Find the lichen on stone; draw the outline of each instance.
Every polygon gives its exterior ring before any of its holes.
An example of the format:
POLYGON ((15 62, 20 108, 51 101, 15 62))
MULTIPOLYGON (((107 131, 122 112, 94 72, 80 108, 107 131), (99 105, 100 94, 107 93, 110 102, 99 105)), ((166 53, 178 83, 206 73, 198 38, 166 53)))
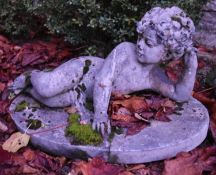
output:
POLYGON ((23 100, 24 101, 22 101, 19 103, 17 105, 15 109, 16 112, 20 112, 24 110, 25 108, 26 110, 26 106, 27 108, 29 104, 27 103, 29 102, 27 102, 23 100))
POLYGON ((123 128, 118 127, 114 126, 113 126, 111 130, 111 133, 109 134, 108 141, 111 143, 116 134, 119 135, 124 133, 124 132, 123 128))
POLYGON ((66 128, 66 136, 71 136, 73 139, 73 144, 90 145, 98 145, 102 143, 103 141, 103 139, 101 135, 92 129, 91 125, 89 124, 81 125, 79 122, 79 118, 80 118, 79 114, 71 114, 68 119, 68 124, 69 124, 66 128))
POLYGON ((26 127, 30 129, 36 130, 40 128, 42 126, 42 122, 40 120, 36 119, 28 119, 27 121, 26 119, 27 125, 26 127))
POLYGON ((85 60, 85 65, 83 69, 83 75, 87 73, 89 70, 89 68, 91 64, 91 60, 85 60))
POLYGON ((85 108, 92 112, 94 112, 93 99, 87 98, 86 99, 86 100, 84 104, 85 108))

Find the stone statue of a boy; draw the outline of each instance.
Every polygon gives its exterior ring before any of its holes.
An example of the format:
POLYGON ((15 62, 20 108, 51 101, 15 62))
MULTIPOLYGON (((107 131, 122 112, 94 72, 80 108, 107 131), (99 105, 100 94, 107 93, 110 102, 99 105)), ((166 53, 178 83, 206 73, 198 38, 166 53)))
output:
MULTIPOLYGON (((110 134, 110 123, 107 113, 110 97, 112 92, 126 94, 146 89, 151 89, 167 97, 180 102, 188 100, 191 95, 194 83, 197 66, 197 59, 194 47, 192 45, 192 34, 195 29, 194 25, 191 19, 178 7, 166 8, 165 9, 157 7, 146 13, 137 25, 138 38, 137 45, 129 42, 124 42, 115 47, 113 51, 108 55, 106 59, 102 59, 97 57, 85 56, 70 60, 50 72, 38 71, 32 71, 30 74, 32 87, 29 87, 27 90, 31 95, 45 105, 52 107, 63 107, 71 105, 75 105, 78 110, 82 120, 88 122, 92 119, 92 124, 93 128, 99 130, 103 135, 106 130, 110 134), (175 84, 169 80, 164 71, 159 65, 160 61, 183 58, 185 65, 185 69, 182 78, 175 84), (85 106, 86 98, 93 98, 94 108, 94 114, 87 110, 85 106)), ((23 74, 16 79, 13 85, 13 89, 21 89, 25 87, 26 78, 23 74)))

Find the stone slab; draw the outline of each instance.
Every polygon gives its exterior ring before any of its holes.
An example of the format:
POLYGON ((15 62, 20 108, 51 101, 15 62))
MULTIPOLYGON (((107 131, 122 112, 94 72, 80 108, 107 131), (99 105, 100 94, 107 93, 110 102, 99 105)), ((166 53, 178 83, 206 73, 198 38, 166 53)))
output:
POLYGON ((67 119, 69 115, 61 109, 53 108, 42 107, 38 107, 40 103, 38 103, 30 97, 22 95, 14 100, 11 105, 9 109, 12 117, 16 125, 21 132, 25 132, 27 128, 27 124, 26 120, 31 119, 38 119, 43 122, 42 127, 36 130, 28 129, 27 133, 31 135, 31 141, 33 145, 43 150, 52 154, 60 156, 64 156, 76 159, 76 158, 80 158, 85 159, 89 157, 93 157, 99 155, 100 155, 106 158, 109 152, 109 147, 105 143, 97 147, 93 146, 71 145, 70 141, 65 137, 65 133, 64 131, 66 127, 67 123, 67 119), (15 112, 16 107, 21 101, 25 101, 29 103, 28 109, 20 112, 15 112))
POLYGON ((185 109, 180 113, 183 115, 170 115, 169 118, 173 121, 169 122, 152 121, 151 126, 144 129, 139 133, 133 136, 124 137, 123 135, 116 136, 112 142, 110 152, 111 156, 115 156, 118 160, 118 162, 123 162, 129 164, 134 162, 139 163, 148 162, 165 159, 173 157, 178 153, 184 151, 190 151, 201 143, 205 138, 207 134, 208 127, 209 121, 208 112, 202 104, 195 99, 191 99, 188 103, 185 103, 183 107, 185 109))
POLYGON ((104 157, 105 160, 113 162, 129 164, 149 162, 165 159, 173 157, 178 153, 184 151, 190 151, 200 144, 205 138, 207 134, 209 121, 209 117, 207 109, 199 102, 191 97, 189 102, 184 104, 180 115, 170 115, 171 122, 165 123, 166 122, 153 121, 150 127, 145 128, 139 133, 133 136, 115 135, 111 143, 104 142, 103 144, 96 146, 71 145, 70 141, 64 136, 64 130, 66 126, 68 114, 61 109, 43 107, 39 107, 38 103, 28 96, 20 95, 12 103, 10 107, 10 113, 18 128, 22 132, 26 131, 27 127, 26 119, 38 119, 42 121, 43 125, 42 127, 36 130, 28 129, 27 133, 31 134, 31 141, 33 145, 55 155, 64 156, 71 158, 84 158, 93 157, 98 155, 104 157), (25 100, 30 104, 28 108, 20 112, 15 112, 16 105, 25 100))

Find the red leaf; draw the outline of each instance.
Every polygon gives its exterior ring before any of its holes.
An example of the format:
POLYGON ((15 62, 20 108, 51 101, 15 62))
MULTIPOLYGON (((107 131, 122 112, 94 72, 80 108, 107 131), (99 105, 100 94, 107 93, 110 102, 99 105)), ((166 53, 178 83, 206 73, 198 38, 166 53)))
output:
POLYGON ((3 92, 6 86, 5 84, 0 82, 0 93, 3 92))
POLYGON ((164 170, 163 175, 202 175, 203 171, 215 171, 216 169, 216 147, 208 147, 206 148, 196 149, 188 153, 183 153, 179 154, 176 158, 170 160, 166 160, 165 162, 165 166, 164 170))
POLYGON ((123 168, 119 166, 111 164, 109 164, 103 161, 101 158, 96 157, 94 158, 88 162, 82 161, 78 161, 74 162, 75 168, 74 166, 75 174, 80 174, 78 173, 85 175, 119 175, 123 172, 123 168))
POLYGON ((6 114, 8 109, 9 103, 9 101, 7 100, 3 101, 0 101, 0 114, 6 114))
POLYGON ((0 164, 3 164, 7 163, 5 164, 9 163, 9 162, 11 159, 13 154, 6 151, 2 149, 1 145, 0 147, 0 164))

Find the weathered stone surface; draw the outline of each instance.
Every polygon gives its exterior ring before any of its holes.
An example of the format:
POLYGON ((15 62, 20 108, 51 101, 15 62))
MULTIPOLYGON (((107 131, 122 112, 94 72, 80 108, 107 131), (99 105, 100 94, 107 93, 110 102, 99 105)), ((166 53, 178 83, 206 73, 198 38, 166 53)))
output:
POLYGON ((17 97, 10 106, 10 112, 12 117, 20 131, 24 132, 27 128, 27 119, 38 119, 42 121, 42 127, 36 130, 28 129, 27 133, 31 135, 31 142, 36 146, 55 155, 62 155, 71 158, 85 158, 100 155, 109 161, 115 161, 119 163, 125 163, 129 164, 134 163, 149 162, 169 158, 174 156, 181 151, 187 151, 191 150, 200 144, 205 138, 208 130, 209 118, 206 108, 198 101, 192 98, 188 102, 183 105, 184 110, 180 111, 182 115, 171 115, 170 117, 172 121, 168 123, 163 122, 153 121, 150 127, 146 128, 139 133, 133 136, 115 135, 111 143, 103 143, 102 145, 98 146, 71 145, 68 139, 65 137, 64 130, 66 126, 68 114, 61 109, 54 108, 40 107, 38 103, 31 98, 23 95, 17 97), (29 103, 28 108, 22 111, 18 112, 15 111, 17 105, 24 100, 29 103))
POLYGON ((172 115, 168 117, 173 121, 169 122, 165 122, 153 121, 150 127, 144 129, 139 133, 133 136, 124 137, 123 135, 116 136, 112 142, 110 151, 111 155, 116 157, 119 162, 130 164, 135 162, 137 163, 148 162, 170 158, 174 156, 178 153, 184 151, 190 151, 201 143, 205 138, 207 133, 209 121, 208 113, 204 106, 199 102, 192 98, 183 106, 184 110, 181 113, 181 115, 172 115))
POLYGON ((194 37, 197 44, 202 45, 210 49, 212 49, 216 48, 216 0, 214 0, 212 1, 207 3, 205 7, 203 9, 203 16, 200 21, 197 28, 197 31, 194 37))
POLYGON ((14 100, 10 107, 10 110, 12 117, 16 124, 19 130, 23 132, 28 131, 26 132, 31 135, 31 141, 35 146, 40 148, 45 151, 49 152, 55 155, 63 155, 72 158, 82 158, 84 159, 90 156, 91 157, 98 155, 102 155, 103 157, 107 157, 109 150, 109 148, 104 144, 98 147, 93 146, 71 145, 69 140, 65 137, 65 133, 64 131, 67 124, 67 119, 69 115, 61 109, 55 108, 38 107, 41 106, 35 101, 31 98, 27 96, 20 96, 14 100), (27 130, 27 123, 28 119, 39 119, 42 123, 42 127, 36 130, 29 129, 27 130), (25 101, 29 103, 28 108, 20 112, 15 112, 16 107, 21 101, 25 101))
POLYGON ((105 59, 90 56, 84 57, 79 57, 79 59, 72 59, 68 61, 51 71, 35 71, 29 72, 28 77, 24 76, 20 76, 14 81, 12 90, 23 90, 30 93, 36 99, 47 106, 52 107, 65 107, 70 105, 74 105, 78 111, 83 122, 89 122, 93 119, 92 128, 101 132, 109 134, 111 130, 109 118, 107 113, 110 99, 112 93, 128 94, 147 89, 150 89, 159 93, 176 101, 181 102, 187 101, 191 96, 195 80, 198 63, 197 62, 196 50, 193 46, 192 35, 195 31, 195 27, 193 22, 186 14, 183 10, 175 6, 168 8, 164 8, 156 7, 147 12, 137 24, 138 39, 136 44, 128 42, 122 42, 115 47, 105 59), (164 60, 169 61, 174 59, 182 59, 185 64, 184 70, 177 83, 173 83, 166 74, 161 64, 164 60), (93 99, 94 113, 85 108, 86 98, 93 99))

